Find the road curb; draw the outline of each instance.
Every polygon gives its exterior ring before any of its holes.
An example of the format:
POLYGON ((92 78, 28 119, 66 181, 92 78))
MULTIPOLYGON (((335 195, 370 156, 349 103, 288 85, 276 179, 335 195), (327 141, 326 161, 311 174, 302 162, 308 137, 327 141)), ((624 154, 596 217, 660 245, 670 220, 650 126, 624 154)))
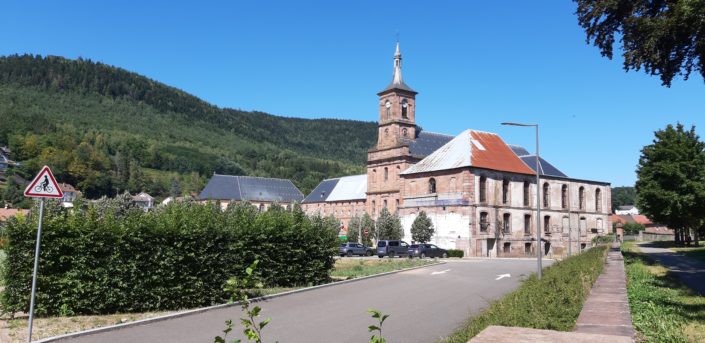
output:
MULTIPOLYGON (((240 301, 231 303, 222 304, 179 312, 162 316, 144 319, 131 322, 102 327, 85 330, 46 338, 32 342, 36 343, 42 343, 51 342, 94 334, 119 330, 125 328, 158 322, 162 321, 210 311, 240 305, 240 301)), ((250 299, 252 303, 280 297, 292 294, 301 293, 322 288, 345 284, 407 271, 445 264, 445 261, 440 261, 426 265, 408 268, 346 280, 308 287, 284 292, 250 299)))

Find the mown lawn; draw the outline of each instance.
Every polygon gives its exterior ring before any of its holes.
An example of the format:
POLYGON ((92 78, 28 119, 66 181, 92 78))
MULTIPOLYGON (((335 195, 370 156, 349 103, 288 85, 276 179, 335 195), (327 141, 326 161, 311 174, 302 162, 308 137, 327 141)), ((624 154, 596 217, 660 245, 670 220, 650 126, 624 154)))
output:
POLYGON ((607 246, 598 246, 583 253, 558 262, 543 270, 543 275, 540 280, 533 274, 523 282, 519 288, 493 303, 482 313, 475 317, 471 317, 449 337, 441 342, 448 343, 465 343, 490 325, 496 325, 565 331, 571 331, 574 327, 583 305, 594 283, 604 268, 607 246))
POLYGON ((437 260, 427 259, 410 259, 406 258, 382 259, 347 259, 344 258, 336 260, 335 268, 331 273, 331 277, 335 279, 351 279, 408 268, 422 266, 437 263, 437 260))
POLYGON ((636 249, 633 242, 627 242, 622 247, 627 275, 627 288, 633 324, 639 335, 637 341, 642 342, 705 342, 705 297, 700 296, 676 280, 666 268, 649 260, 636 249))

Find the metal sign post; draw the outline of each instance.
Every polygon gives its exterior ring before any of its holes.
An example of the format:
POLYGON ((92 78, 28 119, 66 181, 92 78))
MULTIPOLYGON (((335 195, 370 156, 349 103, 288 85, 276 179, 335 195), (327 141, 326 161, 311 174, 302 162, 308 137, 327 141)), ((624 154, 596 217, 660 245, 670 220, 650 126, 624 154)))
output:
POLYGON ((45 198, 63 198, 63 193, 60 188, 49 167, 45 165, 24 191, 25 197, 31 197, 40 198, 39 216, 37 238, 35 250, 33 273, 29 313, 28 338, 28 342, 32 342, 32 333, 35 301, 40 252, 44 202, 45 198))
POLYGON ((41 236, 41 232, 43 217, 44 198, 40 198, 40 207, 38 228, 36 245, 35 250, 34 265, 32 282, 31 295, 29 314, 28 343, 32 341, 33 314, 34 306, 35 304, 36 286, 38 267, 39 256, 40 252, 41 236))

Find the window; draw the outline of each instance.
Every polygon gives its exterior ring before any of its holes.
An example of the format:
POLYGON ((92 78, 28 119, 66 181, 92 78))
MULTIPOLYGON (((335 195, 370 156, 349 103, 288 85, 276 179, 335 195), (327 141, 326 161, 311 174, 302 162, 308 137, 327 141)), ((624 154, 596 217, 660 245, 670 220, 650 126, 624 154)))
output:
POLYGON ((372 182, 376 182, 377 180, 376 169, 373 169, 372 172, 372 182))
POLYGON ((387 181, 388 179, 388 169, 386 166, 384 169, 384 181, 387 181))
POLYGON ((396 199, 395 202, 396 207, 398 210, 400 202, 399 199, 396 199))
POLYGON ((510 253, 511 249, 511 243, 507 242, 506 241, 503 245, 503 252, 507 254, 510 253))
POLYGON ((595 190, 595 211, 597 212, 601 212, 602 210, 601 206, 602 207, 601 191, 599 188, 595 190))
POLYGON ((263 212, 265 209, 265 205, 261 203, 259 205, 259 212, 263 212))
POLYGON ((569 217, 565 216, 562 219, 562 232, 565 233, 570 233, 570 221, 569 217))
POLYGON ((376 213, 376 202, 373 200, 371 204, 372 206, 372 215, 374 216, 376 213))
POLYGON ((585 250, 586 248, 586 243, 581 243, 581 250, 585 250))
POLYGON ((479 202, 483 203, 487 202, 486 195, 486 185, 487 181, 485 176, 481 176, 480 178, 479 189, 479 202))
POLYGON ((387 208, 387 200, 383 200, 383 208, 387 208))
POLYGON ((550 216, 544 216, 544 232, 546 233, 550 233, 550 216))
POLYGON ((451 177, 449 184, 449 190, 451 193, 456 192, 456 179, 455 177, 451 177))
POLYGON ((385 109, 386 107, 385 113, 386 115, 386 119, 389 119, 391 116, 391 102, 387 100, 385 104, 385 109))
POLYGON ((561 206, 564 210, 565 209, 568 207, 568 189, 567 185, 563 184, 561 188, 561 206))
POLYGON ((531 215, 527 214, 525 214, 524 219, 524 234, 526 235, 530 235, 531 233, 531 215))
POLYGON ((550 187, 548 183, 547 182, 543 184, 543 206, 545 207, 549 207, 550 205, 550 187))
POLYGON ((403 137, 407 137, 408 133, 408 129, 407 128, 403 128, 402 131, 402 135, 403 137))
POLYGON ((510 233, 511 227, 511 216, 509 213, 505 213, 503 216, 503 222, 502 229, 503 233, 510 233))
POLYGON ((487 232, 487 231, 489 224, 488 217, 488 213, 486 212, 481 212, 480 215, 480 231, 483 232, 487 232))
POLYGON ((434 178, 430 178, 429 181, 429 193, 436 193, 436 180, 434 178))
POLYGON ((587 221, 585 217, 581 217, 580 219, 579 232, 581 234, 586 233, 587 231, 587 221))
POLYGON ((598 233, 600 233, 604 232, 603 229, 603 222, 601 218, 598 218, 596 222, 597 226, 598 233))
POLYGON ((585 188, 581 186, 579 189, 579 208, 580 210, 584 210, 585 208, 585 188))
POLYGON ((528 181, 525 181, 523 187, 523 202, 524 206, 530 206, 530 199, 529 190, 530 185, 528 181))
POLYGON ((408 118, 408 103, 406 99, 405 99, 401 101, 402 117, 404 118, 408 118))
POLYGON ((387 128, 385 128, 384 132, 384 136, 387 137, 389 132, 389 129, 387 128))
POLYGON ((502 187, 502 200, 503 204, 507 204, 509 201, 509 180, 503 180, 502 187))
POLYGON ((530 255, 531 253, 531 245, 533 244, 529 243, 525 243, 524 246, 524 250, 525 254, 530 255))

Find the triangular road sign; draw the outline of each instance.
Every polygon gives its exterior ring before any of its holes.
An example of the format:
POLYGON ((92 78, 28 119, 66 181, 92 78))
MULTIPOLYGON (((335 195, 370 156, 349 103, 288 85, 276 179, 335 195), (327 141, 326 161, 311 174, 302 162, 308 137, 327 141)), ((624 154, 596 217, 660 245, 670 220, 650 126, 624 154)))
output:
POLYGON ((61 198, 63 197, 63 193, 60 188, 48 166, 44 166, 38 174, 24 191, 24 195, 27 197, 38 197, 61 198))

